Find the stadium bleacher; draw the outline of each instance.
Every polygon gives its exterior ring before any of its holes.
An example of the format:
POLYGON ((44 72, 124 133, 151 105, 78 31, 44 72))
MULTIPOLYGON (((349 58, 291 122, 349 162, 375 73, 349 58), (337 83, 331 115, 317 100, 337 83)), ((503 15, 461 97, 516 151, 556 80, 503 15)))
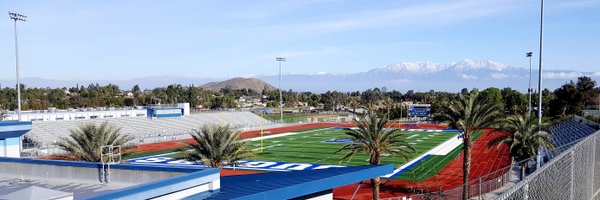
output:
POLYGON ((556 124, 550 127, 550 131, 553 137, 554 144, 558 147, 563 147, 567 148, 575 142, 588 136, 592 134, 597 130, 573 119, 567 120, 556 124))
POLYGON ((98 125, 106 121, 110 125, 120 128, 122 133, 127 135, 131 135, 135 138, 132 144, 149 143, 157 142, 167 140, 176 140, 190 138, 189 133, 205 124, 216 124, 229 125, 234 128, 241 130, 246 130, 253 127, 259 127, 260 125, 267 126, 273 125, 273 122, 263 119, 259 116, 250 112, 212 112, 208 113, 193 113, 190 115, 182 117, 157 119, 155 118, 131 117, 82 120, 54 121, 39 121, 33 122, 32 130, 25 135, 30 140, 37 144, 36 146, 52 146, 62 137, 66 137, 70 134, 70 130, 76 129, 80 126, 89 123, 98 125))

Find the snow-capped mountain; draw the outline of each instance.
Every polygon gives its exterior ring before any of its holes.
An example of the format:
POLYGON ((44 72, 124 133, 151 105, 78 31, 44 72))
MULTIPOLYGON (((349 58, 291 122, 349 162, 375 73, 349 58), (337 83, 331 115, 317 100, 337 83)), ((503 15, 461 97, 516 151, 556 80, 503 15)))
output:
POLYGON ((447 64, 427 62, 402 62, 400 63, 392 64, 387 66, 383 68, 377 68, 370 71, 371 73, 382 72, 386 73, 391 72, 399 72, 422 73, 433 73, 441 71, 446 69, 452 65, 447 64))
POLYGON ((445 71, 445 70, 462 71, 484 70, 501 71, 505 70, 510 67, 502 63, 486 60, 488 61, 479 61, 470 59, 466 59, 456 63, 444 63, 422 62, 403 62, 389 65, 385 67, 381 68, 377 68, 370 71, 375 73, 380 72, 386 73, 391 72, 428 73, 435 73, 445 71))
POLYGON ((469 59, 465 59, 461 61, 460 62, 451 64, 452 68, 455 70, 485 70, 498 71, 502 71, 506 70, 511 67, 507 65, 502 63, 486 60, 488 61, 480 61, 469 59))
MULTIPOLYGON (((339 75, 331 74, 325 76, 303 75, 298 74, 292 75, 284 75, 282 87, 295 90, 322 91, 332 90, 353 91, 376 87, 385 87, 389 89, 426 91, 430 90, 455 91, 465 88, 510 87, 522 91, 527 91, 529 76, 529 69, 514 67, 499 62, 465 59, 459 62, 447 63, 421 62, 401 62, 359 73, 339 75)), ((596 80, 600 79, 600 72, 581 72, 566 70, 544 70, 544 87, 552 90, 569 81, 581 76, 589 76, 596 80)), ((277 76, 261 76, 260 78, 272 84, 277 83, 277 76)), ((537 84, 537 70, 533 70, 532 85, 537 84)))

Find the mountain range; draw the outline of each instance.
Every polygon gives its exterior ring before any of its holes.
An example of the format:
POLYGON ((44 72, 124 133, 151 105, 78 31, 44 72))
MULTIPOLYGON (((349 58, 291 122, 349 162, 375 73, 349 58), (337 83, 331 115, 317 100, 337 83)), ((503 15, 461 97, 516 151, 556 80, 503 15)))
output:
MULTIPOLYGON (((529 76, 529 69, 514 67, 498 62, 466 59, 459 62, 451 63, 416 62, 404 62, 391 64, 381 68, 377 68, 364 72, 349 74, 337 74, 321 73, 309 75, 305 74, 287 75, 283 77, 283 88, 291 88, 295 90, 322 91, 332 90, 345 91, 354 91, 377 87, 384 87, 404 91, 410 90, 421 91, 435 90, 440 91, 458 91, 464 88, 478 88, 497 87, 501 88, 510 87, 523 92, 527 91, 529 76)), ((552 90, 571 80, 576 80, 580 76, 589 76, 596 81, 600 80, 600 72, 581 72, 570 70, 543 70, 543 86, 552 90)), ((538 70, 532 69, 532 88, 537 88, 538 70)), ((278 76, 262 76, 261 79, 271 83, 278 83, 278 76)))
MULTIPOLYGON (((463 88, 512 87, 520 91, 526 91, 529 78, 529 69, 510 66, 499 62, 467 59, 452 63, 414 62, 400 62, 358 73, 336 74, 322 72, 315 74, 283 74, 282 87, 286 90, 324 92, 329 90, 348 91, 356 91, 376 87, 383 87, 404 91, 408 90, 423 91, 435 90, 456 92, 463 88)), ((39 87, 71 87, 77 84, 86 86, 91 83, 107 84, 112 83, 124 88, 130 88, 136 84, 143 88, 162 87, 171 84, 193 85, 197 86, 207 84, 211 87, 217 83, 209 83, 224 80, 224 78, 168 76, 154 76, 124 80, 51 80, 40 78, 25 78, 21 81, 28 86, 39 87)), ((600 71, 582 72, 570 70, 544 70, 543 86, 552 90, 571 80, 575 80, 580 76, 588 76, 597 81, 600 79, 600 71)), ((279 85, 278 75, 260 75, 252 78, 260 79, 271 85, 279 85)), ((537 88, 537 70, 533 69, 532 88, 537 88)), ((14 84, 14 80, 0 81, 3 87, 14 84)), ((221 87, 217 84, 215 88, 221 87)))

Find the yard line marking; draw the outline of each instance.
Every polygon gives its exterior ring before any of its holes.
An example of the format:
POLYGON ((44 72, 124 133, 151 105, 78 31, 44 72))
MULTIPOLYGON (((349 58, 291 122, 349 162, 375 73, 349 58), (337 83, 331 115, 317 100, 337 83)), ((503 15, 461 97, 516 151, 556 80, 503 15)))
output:
MULTIPOLYGON (((460 139, 456 137, 451 137, 443 143, 426 152, 425 152, 419 156, 412 159, 412 160, 397 168, 391 173, 381 177, 388 178, 389 178, 396 175, 400 175, 398 173, 403 171, 403 169, 407 168, 413 164, 419 161, 425 157, 431 154, 432 155, 440 155, 438 154, 433 154, 436 153, 446 153, 450 152, 445 150, 451 147, 445 147, 448 146, 453 146, 455 147, 452 147, 453 150, 456 146, 453 145, 455 145, 455 141, 453 140, 458 140, 460 145, 461 142, 462 144, 462 139, 460 139)), ((446 154, 441 154, 444 155, 446 154)))

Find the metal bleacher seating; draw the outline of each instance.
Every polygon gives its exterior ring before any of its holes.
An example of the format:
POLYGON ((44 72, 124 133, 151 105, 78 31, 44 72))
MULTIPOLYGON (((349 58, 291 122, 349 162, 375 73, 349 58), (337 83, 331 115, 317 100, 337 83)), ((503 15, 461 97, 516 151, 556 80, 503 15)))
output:
POLYGON ((106 121, 110 125, 120 128, 123 134, 131 135, 135 138, 132 144, 160 142, 167 140, 174 140, 190 138, 189 133, 205 124, 229 125, 234 128, 241 130, 246 130, 251 127, 258 127, 261 125, 270 125, 273 123, 260 117, 250 112, 211 112, 209 113, 193 113, 187 116, 172 118, 153 119, 142 117, 128 117, 99 119, 79 120, 51 121, 39 121, 33 122, 32 130, 26 134, 26 137, 41 146, 51 146, 57 142, 62 137, 67 137, 70 133, 70 131, 76 129, 80 126, 89 123, 98 125, 106 121))
POLYGON ((573 120, 567 120, 554 125, 550 129, 551 134, 552 132, 554 144, 558 147, 560 147, 572 145, 574 142, 586 137, 597 131, 595 129, 588 126, 584 124, 572 119, 573 120))

